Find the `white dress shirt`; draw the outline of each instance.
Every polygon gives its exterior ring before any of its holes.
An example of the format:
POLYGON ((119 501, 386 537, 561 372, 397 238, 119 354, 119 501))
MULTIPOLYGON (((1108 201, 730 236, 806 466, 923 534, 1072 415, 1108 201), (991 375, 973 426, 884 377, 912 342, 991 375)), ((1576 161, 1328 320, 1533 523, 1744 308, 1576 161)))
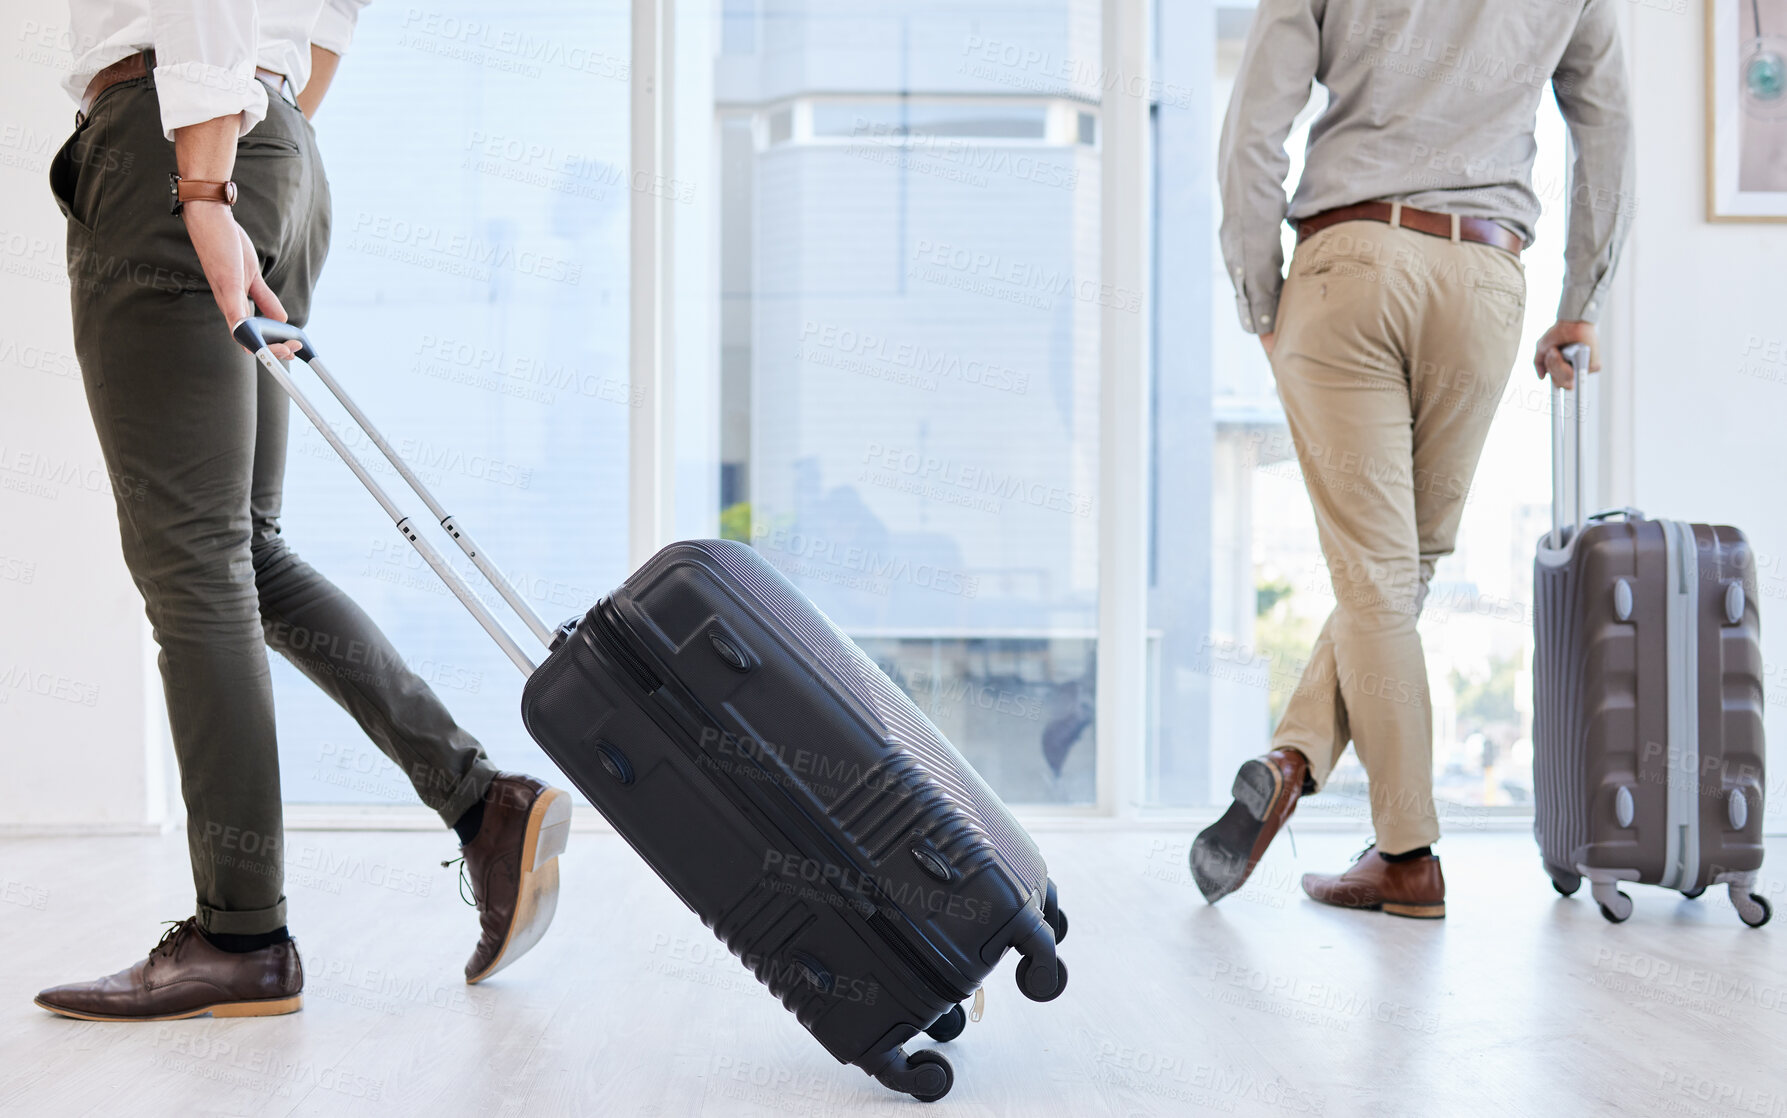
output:
POLYGON ((70 0, 70 28, 76 60, 63 86, 79 102, 93 76, 107 66, 145 48, 156 51, 155 79, 164 132, 170 139, 174 129, 223 116, 241 115, 240 131, 245 134, 266 116, 267 87, 254 76, 258 66, 287 76, 297 91, 309 81, 311 44, 341 55, 350 44, 359 11, 369 0, 70 0))

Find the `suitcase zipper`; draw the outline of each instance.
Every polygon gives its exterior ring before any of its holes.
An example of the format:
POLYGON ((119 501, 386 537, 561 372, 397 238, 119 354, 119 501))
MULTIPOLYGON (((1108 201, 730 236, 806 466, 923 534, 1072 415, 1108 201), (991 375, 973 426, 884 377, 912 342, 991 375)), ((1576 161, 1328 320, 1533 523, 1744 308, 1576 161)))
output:
MULTIPOLYGON (((631 648, 631 635, 610 598, 601 598, 589 614, 591 638, 630 678, 665 709, 686 735, 698 738, 687 723, 697 721, 697 716, 678 700, 642 656, 631 648)), ((875 904, 866 915, 858 906, 864 901, 860 894, 851 896, 834 884, 833 891, 846 900, 846 907, 863 916, 868 925, 914 973, 931 994, 955 1004, 971 994, 930 962, 875 904)), ((838 851, 857 879, 869 884, 878 900, 885 897, 871 875, 865 874, 842 851, 838 851)), ((710 729, 723 733, 715 722, 702 711, 699 718, 710 729)), ((820 836, 828 845, 835 845, 825 836, 820 836)))
POLYGON ((663 684, 644 659, 630 648, 625 637, 624 623, 619 618, 610 598, 601 598, 591 612, 590 619, 594 622, 590 627, 592 635, 605 652, 649 695, 661 689, 663 684))
POLYGON ((869 926, 919 978, 932 994, 952 1004, 967 999, 969 991, 961 990, 917 951, 890 920, 877 909, 865 918, 869 926))

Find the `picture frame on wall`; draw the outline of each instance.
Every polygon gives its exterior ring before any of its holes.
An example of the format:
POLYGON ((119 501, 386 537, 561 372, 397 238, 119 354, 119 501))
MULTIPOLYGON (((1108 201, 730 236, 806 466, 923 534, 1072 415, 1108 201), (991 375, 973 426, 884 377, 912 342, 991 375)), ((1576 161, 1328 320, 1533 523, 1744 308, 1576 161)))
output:
POLYGON ((1787 222, 1787 0, 1706 0, 1707 143, 1707 219, 1718 222, 1787 222))

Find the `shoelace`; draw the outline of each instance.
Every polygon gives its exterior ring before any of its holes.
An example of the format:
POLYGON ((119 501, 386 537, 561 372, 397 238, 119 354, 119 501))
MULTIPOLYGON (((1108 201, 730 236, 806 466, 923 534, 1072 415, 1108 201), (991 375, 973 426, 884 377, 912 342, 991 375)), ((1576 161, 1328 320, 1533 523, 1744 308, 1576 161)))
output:
POLYGON ((177 954, 179 946, 185 941, 181 934, 194 919, 188 918, 182 920, 167 920, 161 922, 168 926, 148 955, 148 964, 152 966, 159 957, 173 957, 177 954))
POLYGON ((475 908, 476 904, 474 897, 466 895, 470 884, 469 878, 465 863, 465 859, 462 854, 459 858, 444 860, 440 863, 443 869, 456 864, 459 866, 458 877, 459 890, 462 899, 466 904, 475 908))

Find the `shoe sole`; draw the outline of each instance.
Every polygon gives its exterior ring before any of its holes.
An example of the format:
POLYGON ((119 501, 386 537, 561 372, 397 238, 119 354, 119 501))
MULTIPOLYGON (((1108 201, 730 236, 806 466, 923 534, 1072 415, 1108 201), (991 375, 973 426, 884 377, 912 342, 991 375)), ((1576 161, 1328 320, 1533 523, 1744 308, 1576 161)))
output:
POLYGON ((1268 814, 1283 787, 1283 777, 1276 767, 1256 758, 1245 762, 1238 771, 1231 790, 1234 801, 1219 821, 1199 834, 1190 853, 1190 863, 1194 881, 1207 901, 1212 904, 1241 888, 1257 864, 1253 851, 1268 814))
POLYGON ((1444 902, 1434 903, 1382 902, 1353 904, 1337 899, 1325 899, 1310 892, 1306 884, 1304 888, 1305 895, 1320 904, 1358 911, 1379 912, 1389 915, 1417 919, 1442 919, 1446 916, 1444 902))
POLYGON ((1416 904, 1384 903, 1380 910, 1386 914, 1419 919, 1440 919, 1445 917, 1445 904, 1416 904))
POLYGON ((156 1022, 189 1019, 208 1015, 216 1018, 273 1016, 294 1013, 302 1008, 301 994, 285 998, 214 1004, 179 1013, 150 1016, 123 1016, 91 1014, 56 1006, 34 998, 34 1004, 52 1013, 69 1018, 87 1021, 114 1022, 156 1022))
POLYGON ((555 914, 559 885, 557 857, 566 847, 572 814, 570 797, 562 789, 548 788, 537 797, 529 812, 522 856, 522 867, 515 910, 503 945, 494 959, 482 972, 466 978, 467 984, 478 984, 527 953, 547 931, 555 914))

